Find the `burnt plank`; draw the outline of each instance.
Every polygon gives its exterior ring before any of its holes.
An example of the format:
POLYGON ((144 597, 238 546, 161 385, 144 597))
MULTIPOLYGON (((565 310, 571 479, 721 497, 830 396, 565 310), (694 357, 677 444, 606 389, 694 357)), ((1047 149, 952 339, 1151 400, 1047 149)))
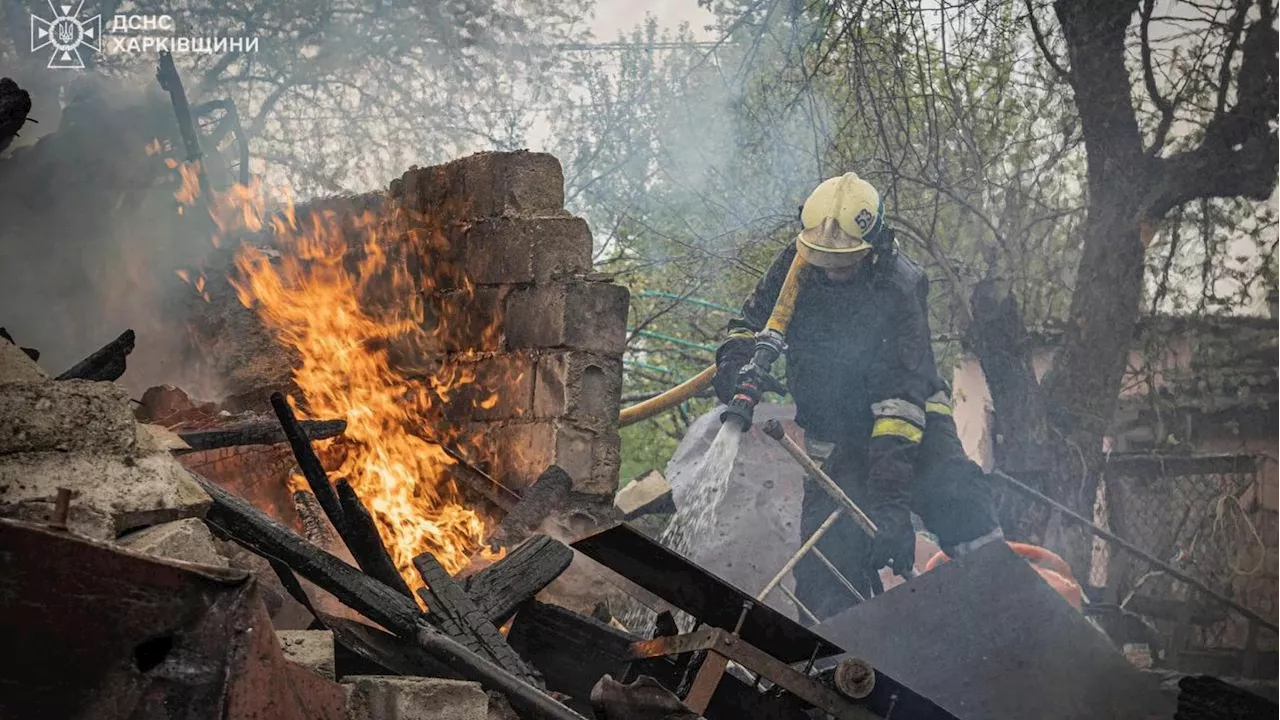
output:
POLYGON ((342 512, 343 524, 338 530, 346 545, 359 565, 366 573, 409 598, 413 597, 407 583, 400 574, 380 536, 374 519, 345 479, 339 479, 335 485, 342 512))
POLYGON ((517 503, 509 509, 489 539, 490 545, 507 546, 519 543, 531 535, 552 512, 565 505, 573 484, 572 478, 559 466, 551 465, 524 492, 517 503))
POLYGON ((133 329, 128 329, 119 336, 54 379, 59 380, 79 379, 97 381, 115 381, 123 375, 126 369, 126 358, 134 349, 136 337, 133 329))
POLYGON ((519 545, 505 557, 470 576, 465 582, 465 591, 485 617, 496 626, 501 626, 514 614, 519 606, 532 598, 565 571, 573 559, 573 551, 567 546, 545 535, 535 535, 519 545))
POLYGON ((269 397, 271 404, 294 455, 300 469, 315 497, 335 528, 341 535, 343 519, 340 501, 311 445, 310 441, 300 425, 286 399, 282 393, 276 392, 269 397))
MULTIPOLYGON (((190 447, 176 452, 181 453, 248 445, 271 445, 286 442, 287 438, 281 424, 266 421, 246 423, 218 429, 185 431, 176 433, 190 447)), ((347 425, 346 420, 304 420, 299 423, 304 435, 311 440, 325 439, 338 436, 344 433, 347 425)))
POLYGON ((428 619, 449 620, 449 626, 462 633, 454 639, 474 638, 482 652, 477 653, 491 658, 510 673, 535 684, 540 684, 540 678, 528 668, 498 631, 479 610, 459 585, 430 553, 422 553, 412 561, 426 585, 424 596, 428 603, 428 619))
POLYGON ((267 558, 276 560, 335 596, 339 601, 377 623, 398 633, 415 632, 421 614, 416 604, 410 599, 352 567, 342 560, 309 543, 250 503, 196 473, 191 474, 213 501, 206 515, 206 520, 239 544, 267 558))

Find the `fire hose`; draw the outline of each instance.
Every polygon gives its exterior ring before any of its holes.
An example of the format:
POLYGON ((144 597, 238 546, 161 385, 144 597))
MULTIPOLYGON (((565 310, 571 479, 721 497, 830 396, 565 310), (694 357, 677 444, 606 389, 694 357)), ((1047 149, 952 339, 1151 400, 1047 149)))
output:
MULTIPOLYGON (((739 390, 722 416, 722 421, 735 417, 740 420, 743 431, 750 427, 754 409, 765 391, 781 389, 775 384, 760 386, 759 379, 770 378, 769 370, 785 348, 784 337, 792 317, 799 288, 800 271, 805 263, 798 252, 790 266, 765 328, 756 337, 755 356, 740 374, 739 390)), ((619 417, 619 426, 625 426, 647 419, 678 405, 710 386, 717 372, 716 366, 712 365, 693 377, 657 396, 623 409, 619 417)))

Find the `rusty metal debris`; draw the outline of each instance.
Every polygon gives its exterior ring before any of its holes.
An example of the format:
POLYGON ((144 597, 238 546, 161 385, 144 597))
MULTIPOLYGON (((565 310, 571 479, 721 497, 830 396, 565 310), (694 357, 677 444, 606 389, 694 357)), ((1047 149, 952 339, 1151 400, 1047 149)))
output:
POLYGON ((0 519, 0 595, 7 599, 0 617, 0 634, 5 638, 6 652, 0 654, 0 717, 8 719, 80 717, 92 706, 93 717, 108 720, 143 717, 195 720, 210 717, 269 717, 284 720, 343 720, 342 688, 320 677, 295 674, 284 660, 254 580, 243 571, 166 561, 35 524, 0 519))

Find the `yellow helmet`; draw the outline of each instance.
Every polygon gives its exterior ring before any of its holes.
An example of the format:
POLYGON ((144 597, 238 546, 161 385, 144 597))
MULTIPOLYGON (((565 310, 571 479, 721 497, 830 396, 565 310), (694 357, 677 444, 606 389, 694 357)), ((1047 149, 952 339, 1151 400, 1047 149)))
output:
POLYGON ((861 260, 866 252, 872 249, 871 239, 883 229, 884 221, 883 203, 879 193, 870 183, 850 172, 821 183, 806 200, 801 212, 803 229, 798 238, 797 251, 807 263, 821 267, 837 268, 852 265, 861 260))

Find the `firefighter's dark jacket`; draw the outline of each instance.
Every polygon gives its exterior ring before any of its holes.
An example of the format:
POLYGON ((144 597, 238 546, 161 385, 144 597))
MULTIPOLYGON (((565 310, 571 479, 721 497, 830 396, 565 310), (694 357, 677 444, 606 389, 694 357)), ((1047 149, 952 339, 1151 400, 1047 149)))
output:
MULTIPOLYGON (((930 335, 925 309, 929 283, 922 267, 900 253, 860 267, 858 276, 844 282, 830 282, 820 268, 804 267, 790 325, 786 332, 786 380, 797 407, 796 421, 810 438, 834 442, 856 458, 866 451, 869 489, 901 501, 909 490, 916 450, 925 428, 926 404, 935 398, 940 385, 930 345, 930 335)), ((742 318, 729 322, 730 337, 757 332, 766 325, 796 251, 794 242, 779 254, 744 305, 742 318)))

